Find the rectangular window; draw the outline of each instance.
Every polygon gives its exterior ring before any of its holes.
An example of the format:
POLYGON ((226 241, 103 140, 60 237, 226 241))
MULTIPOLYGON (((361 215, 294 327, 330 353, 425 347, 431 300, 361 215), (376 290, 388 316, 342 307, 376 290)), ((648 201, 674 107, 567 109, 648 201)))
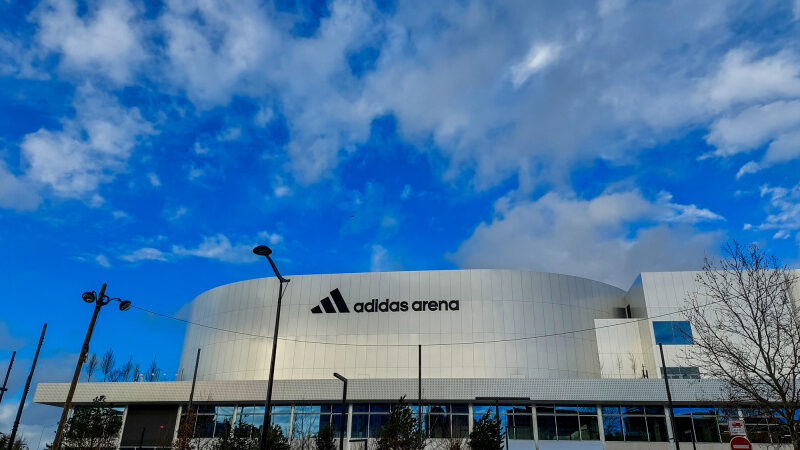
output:
POLYGON ((605 441, 624 441, 624 436, 622 430, 621 420, 620 416, 610 416, 604 415, 603 420, 605 435, 605 441))
POLYGON ((701 379, 699 367, 666 367, 667 377, 671 379, 701 379))
POLYGON ((644 416, 623 416, 623 422, 625 437, 625 441, 648 441, 648 434, 646 420, 644 416))
POLYGON ((656 405, 624 405, 622 406, 602 406, 602 416, 605 432, 606 441, 640 441, 667 442, 666 421, 663 407, 656 405))
POLYGON ((537 405, 537 421, 540 440, 599 440, 599 428, 597 420, 597 407, 587 405, 537 405))
POLYGON ((675 426, 678 439, 683 442, 710 442, 714 443, 721 442, 719 424, 719 418, 717 417, 718 409, 710 406, 694 406, 690 407, 683 407, 673 408, 673 414, 675 414, 675 426))
POLYGON ((688 321, 653 321, 653 326, 656 343, 660 343, 666 345, 691 345, 693 342, 691 327, 688 321))

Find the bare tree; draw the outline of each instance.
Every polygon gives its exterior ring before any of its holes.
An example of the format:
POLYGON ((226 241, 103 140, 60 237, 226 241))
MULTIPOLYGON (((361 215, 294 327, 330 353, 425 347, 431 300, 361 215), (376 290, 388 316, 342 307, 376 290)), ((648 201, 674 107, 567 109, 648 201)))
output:
POLYGON ((628 356, 633 379, 637 377, 638 365, 638 360, 635 354, 631 352, 629 352, 628 356))
POLYGON ((133 369, 132 376, 132 381, 139 381, 139 377, 141 373, 140 370, 140 366, 138 362, 137 362, 134 367, 133 369))
POLYGON ((702 272, 696 277, 700 292, 689 294, 690 309, 686 315, 692 326, 694 344, 687 356, 708 376, 725 381, 731 402, 751 404, 780 420, 795 449, 800 450, 799 424, 795 413, 800 407, 800 316, 796 295, 798 272, 782 266, 774 256, 768 256, 755 245, 743 246, 736 242, 726 245, 723 259, 716 261, 706 259, 702 272))
POLYGON ((91 381, 91 377, 99 365, 99 361, 96 354, 92 353, 87 359, 86 364, 84 367, 87 375, 87 382, 91 381))
POLYGON ((120 380, 118 380, 123 382, 128 381, 134 366, 133 360, 131 355, 127 361, 120 366, 119 370, 120 380))
POLYGON ((99 366, 100 370, 103 375, 103 381, 105 382, 109 377, 114 369, 115 362, 115 358, 114 354, 113 349, 110 349, 101 357, 99 366))
POLYGON ((154 358, 145 374, 145 380, 149 382, 158 381, 160 376, 160 367, 159 369, 155 356, 154 358))

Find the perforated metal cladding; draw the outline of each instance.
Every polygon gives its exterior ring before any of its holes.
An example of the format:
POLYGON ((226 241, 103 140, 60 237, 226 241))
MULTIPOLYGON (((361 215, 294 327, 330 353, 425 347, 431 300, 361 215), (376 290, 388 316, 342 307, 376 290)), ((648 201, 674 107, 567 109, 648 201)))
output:
MULTIPOLYGON (((610 403, 662 403, 667 400, 663 380, 653 379, 594 379, 423 379, 423 400, 471 401, 481 397, 530 399, 535 402, 610 403)), ((89 404, 97 395, 105 395, 108 402, 121 404, 142 403, 185 403, 188 399, 191 382, 129 383, 79 383, 73 400, 77 404, 89 404)), ((266 382, 261 380, 204 382, 197 382, 194 401, 198 402, 227 403, 245 402, 252 403, 263 402, 266 395, 266 382)), ((273 400, 279 402, 333 402, 341 400, 341 383, 337 380, 276 380, 273 400)), ((350 380, 348 387, 348 399, 352 401, 394 401, 405 395, 409 399, 417 399, 417 379, 374 379, 370 380, 350 380)), ((670 380, 674 402, 684 403, 724 401, 722 384, 715 380, 670 380)), ((69 385, 65 383, 39 383, 34 398, 34 402, 55 405, 63 404, 69 385)))

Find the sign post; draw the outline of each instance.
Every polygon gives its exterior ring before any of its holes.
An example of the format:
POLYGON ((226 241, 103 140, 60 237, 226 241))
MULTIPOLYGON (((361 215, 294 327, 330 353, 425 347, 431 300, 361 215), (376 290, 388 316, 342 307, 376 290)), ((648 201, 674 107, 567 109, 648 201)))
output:
POLYGON ((730 444, 731 450, 752 450, 752 446, 750 442, 746 437, 742 436, 734 436, 731 440, 730 444))
POLYGON ((738 436, 746 436, 746 431, 744 422, 740 420, 728 420, 728 427, 731 437, 738 436))

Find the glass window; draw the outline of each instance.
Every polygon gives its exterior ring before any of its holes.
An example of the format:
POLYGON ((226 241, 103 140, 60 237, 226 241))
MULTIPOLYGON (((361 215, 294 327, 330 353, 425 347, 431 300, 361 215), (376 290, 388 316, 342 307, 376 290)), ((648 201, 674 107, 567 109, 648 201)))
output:
POLYGON ((273 414, 269 416, 273 425, 278 425, 281 429, 285 436, 290 436, 290 414, 273 414))
POLYGON ((556 440, 556 431, 555 416, 546 416, 548 415, 541 416, 537 415, 537 422, 538 436, 540 440, 556 440))
MULTIPOLYGON (((336 413, 338 414, 333 414, 330 418, 330 423, 333 428, 335 432, 335 436, 336 438, 340 437, 340 425, 342 420, 341 413, 336 413)), ((345 429, 345 434, 346 432, 347 419, 346 414, 344 419, 345 429)))
POLYGON ((645 412, 645 408, 644 406, 634 405, 624 405, 620 407, 622 414, 626 414, 631 415, 629 414, 638 415, 643 415, 645 412))
POLYGON ((198 415, 196 423, 196 436, 203 438, 209 438, 214 437, 214 415, 198 415))
POLYGON ((369 437, 374 438, 378 438, 380 431, 384 425, 388 416, 383 414, 371 414, 369 417, 369 437))
POLYGON ((555 413, 555 407, 552 405, 536 405, 537 410, 537 414, 551 414, 555 413))
POLYGON ((645 417, 635 416, 623 416, 623 424, 626 441, 647 441, 648 437, 646 421, 645 417))
POLYGON ((487 405, 473 405, 473 414, 477 416, 482 416, 491 410, 491 411, 494 415, 495 410, 494 407, 487 405))
POLYGON ((458 438, 466 437, 469 433, 469 424, 468 415, 451 415, 452 423, 452 436, 458 438))
POLYGON ((352 419, 351 430, 352 438, 366 438, 368 429, 368 422, 369 416, 364 414, 358 415, 354 414, 352 419))
MULTIPOLYGON (((387 413, 389 412, 392 405, 388 404, 371 404, 369 405, 370 409, 370 413, 387 413)), ((424 413, 424 408, 423 411, 424 413)))
POLYGON ((449 437, 449 423, 448 416, 443 414, 430 414, 425 417, 426 427, 428 431, 428 436, 435 438, 440 438, 449 437))
POLYGON ((666 426, 666 422, 664 417, 647 417, 648 438, 652 442, 668 442, 668 434, 666 426))
POLYGON ((693 442, 692 434, 693 435, 692 425, 692 421, 691 417, 679 416, 675 416, 675 430, 678 440, 682 442, 693 442))
POLYGON ((467 414, 469 413, 469 409, 468 405, 460 404, 453 404, 455 405, 451 405, 451 410, 453 414, 467 414))
POLYGON ((369 411, 369 404, 353 404, 352 409, 353 413, 368 413, 369 411))
POLYGON ((653 321, 653 326, 656 343, 660 343, 666 345, 689 345, 693 343, 693 340, 690 325, 688 321, 653 321))
POLYGON ((232 416, 215 416, 215 426, 214 437, 218 437, 222 436, 226 433, 229 433, 231 429, 231 424, 232 416))
POLYGON ((717 426, 717 421, 715 417, 696 417, 693 419, 694 425, 695 437, 697 442, 720 442, 720 438, 717 426))
POLYGON ((564 415, 562 416, 556 416, 556 422, 557 440, 580 440, 579 425, 578 416, 572 416, 564 415))
POLYGON ((218 406, 216 407, 215 408, 215 414, 222 415, 228 415, 232 416, 233 414, 234 407, 232 406, 218 406))
POLYGON ((605 435, 605 440, 610 441, 623 441, 624 439, 621 422, 621 418, 618 416, 603 415, 603 420, 605 435))
POLYGON ((618 406, 603 406, 602 405, 601 410, 602 415, 619 415, 620 413, 620 407, 618 406))
POLYGON ((513 428, 510 429, 514 432, 509 434, 509 438, 520 440, 528 440, 533 439, 533 431, 532 424, 533 426, 532 416, 529 411, 528 413, 513 414, 513 428))
POLYGON ((555 405, 555 410, 557 414, 577 414, 578 412, 578 407, 576 406, 571 406, 555 405))
POLYGON ((580 432, 582 440, 599 440, 599 429, 597 420, 597 416, 580 416, 580 432))

